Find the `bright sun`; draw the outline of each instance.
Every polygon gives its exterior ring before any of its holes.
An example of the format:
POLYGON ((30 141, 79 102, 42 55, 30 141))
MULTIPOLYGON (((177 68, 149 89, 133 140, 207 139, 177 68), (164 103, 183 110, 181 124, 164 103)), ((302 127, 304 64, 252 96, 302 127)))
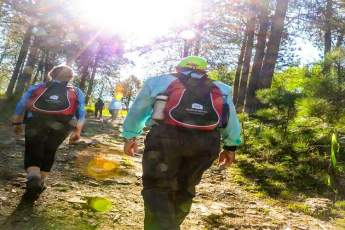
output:
POLYGON ((142 40, 152 39, 152 38, 166 34, 171 28, 186 26, 196 20, 197 12, 200 12, 201 4, 201 0, 75 0, 75 6, 79 11, 81 18, 87 22, 101 28, 127 36, 135 36, 142 40))

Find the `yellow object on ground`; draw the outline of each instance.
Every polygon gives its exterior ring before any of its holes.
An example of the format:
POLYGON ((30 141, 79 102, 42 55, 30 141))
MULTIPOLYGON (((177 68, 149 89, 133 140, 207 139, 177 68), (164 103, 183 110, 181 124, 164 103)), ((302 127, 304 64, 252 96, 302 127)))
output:
POLYGON ((87 174, 91 177, 97 179, 102 179, 107 178, 114 174, 119 167, 119 165, 117 162, 109 160, 100 156, 96 156, 95 158, 91 159, 87 166, 87 174))
POLYGON ((104 212, 108 211, 112 208, 112 204, 111 201, 105 198, 97 197, 90 197, 88 201, 88 205, 93 211, 100 212, 104 212))

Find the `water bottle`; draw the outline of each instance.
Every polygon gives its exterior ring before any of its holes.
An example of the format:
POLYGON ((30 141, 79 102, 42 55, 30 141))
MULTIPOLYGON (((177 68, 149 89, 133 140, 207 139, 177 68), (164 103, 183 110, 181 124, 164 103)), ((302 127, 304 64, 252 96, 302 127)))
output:
POLYGON ((168 98, 168 96, 164 94, 160 94, 156 96, 154 105, 153 110, 153 112, 152 119, 157 122, 164 120, 164 112, 165 108, 168 98))

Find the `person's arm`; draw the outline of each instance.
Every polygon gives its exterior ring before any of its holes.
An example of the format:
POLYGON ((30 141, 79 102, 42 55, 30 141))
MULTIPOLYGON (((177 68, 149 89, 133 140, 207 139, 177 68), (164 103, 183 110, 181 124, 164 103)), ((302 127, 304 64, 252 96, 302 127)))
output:
POLYGON ((21 98, 18 102, 16 106, 14 115, 12 118, 11 122, 13 126, 15 134, 19 135, 21 134, 23 130, 22 126, 26 109, 27 104, 31 97, 33 93, 36 89, 42 85, 43 84, 38 84, 36 85, 30 86, 28 90, 23 94, 21 98))
MULTIPOLYGON (((240 124, 233 101, 232 100, 231 93, 228 94, 227 98, 227 102, 229 106, 229 111, 230 113, 228 123, 226 128, 222 129, 221 128, 221 133, 224 144, 223 147, 223 151, 220 153, 219 158, 219 165, 222 167, 227 167, 229 166, 233 163, 235 163, 235 152, 237 148, 241 143, 241 135, 240 124)), ((229 91, 231 92, 231 88, 229 91)))
POLYGON ((31 97, 33 93, 38 87, 42 86, 42 84, 36 84, 38 85, 34 85, 30 86, 28 90, 23 94, 21 98, 16 105, 15 112, 14 117, 13 115, 12 123, 16 123, 18 124, 23 122, 24 114, 25 113, 27 104, 31 97))
POLYGON ((150 119, 153 110, 154 98, 151 94, 151 90, 150 88, 149 81, 147 81, 136 98, 134 102, 129 111, 124 123, 122 136, 125 138, 124 152, 128 155, 133 156, 138 150, 138 146, 136 142, 135 138, 141 134, 144 127, 148 119, 150 119))
POLYGON ((76 88, 76 91, 78 103, 76 113, 77 123, 70 138, 70 142, 74 142, 78 140, 80 138, 81 132, 83 128, 85 121, 85 114, 86 116, 85 107, 85 97, 83 92, 78 88, 76 88))
POLYGON ((85 108, 85 96, 83 92, 78 88, 77 88, 78 106, 76 111, 77 125, 77 129, 81 131, 82 128, 85 122, 86 113, 85 108))
POLYGON ((223 139, 224 144, 223 149, 233 151, 235 151, 237 148, 241 143, 241 133, 240 124, 239 120, 237 116, 236 110, 231 98, 231 95, 229 95, 227 101, 227 102, 229 106, 230 113, 228 122, 227 127, 221 130, 221 134, 223 139))
POLYGON ((126 139, 130 139, 135 138, 141 134, 147 120, 150 119, 152 113, 154 101, 154 96, 151 96, 150 82, 149 80, 145 82, 143 87, 136 98, 134 102, 129 110, 128 114, 124 122, 122 136, 126 139))
POLYGON ((15 115, 20 116, 20 115, 24 115, 26 108, 28 102, 34 91, 41 86, 43 85, 41 84, 36 84, 38 85, 34 85, 30 86, 28 90, 23 94, 21 98, 18 102, 15 109, 15 115))

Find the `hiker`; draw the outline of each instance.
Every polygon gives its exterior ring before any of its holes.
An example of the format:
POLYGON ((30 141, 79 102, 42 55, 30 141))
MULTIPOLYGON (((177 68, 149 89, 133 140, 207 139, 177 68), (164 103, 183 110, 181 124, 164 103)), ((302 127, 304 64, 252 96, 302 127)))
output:
POLYGON ((121 102, 117 100, 114 98, 113 98, 109 105, 109 108, 108 108, 111 115, 111 119, 109 120, 113 121, 116 120, 117 117, 119 112, 122 108, 121 102))
POLYGON ((25 143, 24 166, 27 173, 26 192, 27 197, 37 197, 45 189, 45 181, 52 167, 58 147, 71 132, 70 142, 76 142, 80 137, 85 118, 84 101, 84 95, 80 89, 70 84, 73 77, 73 71, 69 66, 61 65, 53 68, 48 75, 51 80, 45 83, 41 83, 31 86, 23 95, 17 104, 12 124, 17 131, 24 121, 25 124, 25 143), (27 116, 23 122, 23 115, 27 110, 27 116))
POLYGON ((195 186, 199 183, 204 172, 211 166, 213 161, 218 157, 220 167, 227 167, 235 161, 235 151, 240 142, 240 126, 232 100, 231 87, 219 81, 213 81, 208 78, 206 71, 208 63, 203 57, 190 56, 181 60, 176 68, 177 73, 150 78, 145 83, 129 111, 125 120, 122 134, 125 139, 124 152, 132 157, 138 150, 136 139, 142 132, 145 124, 152 127, 146 137, 142 163, 143 171, 143 189, 142 193, 144 201, 145 211, 144 230, 179 229, 181 224, 191 209, 192 200, 195 195, 195 186), (221 151, 220 145, 222 136, 224 144, 221 151))
POLYGON ((101 119, 102 117, 102 112, 104 107, 104 103, 102 99, 100 98, 98 98, 97 102, 95 104, 95 117, 96 119, 99 118, 101 119), (98 115, 99 113, 99 117, 98 115))

